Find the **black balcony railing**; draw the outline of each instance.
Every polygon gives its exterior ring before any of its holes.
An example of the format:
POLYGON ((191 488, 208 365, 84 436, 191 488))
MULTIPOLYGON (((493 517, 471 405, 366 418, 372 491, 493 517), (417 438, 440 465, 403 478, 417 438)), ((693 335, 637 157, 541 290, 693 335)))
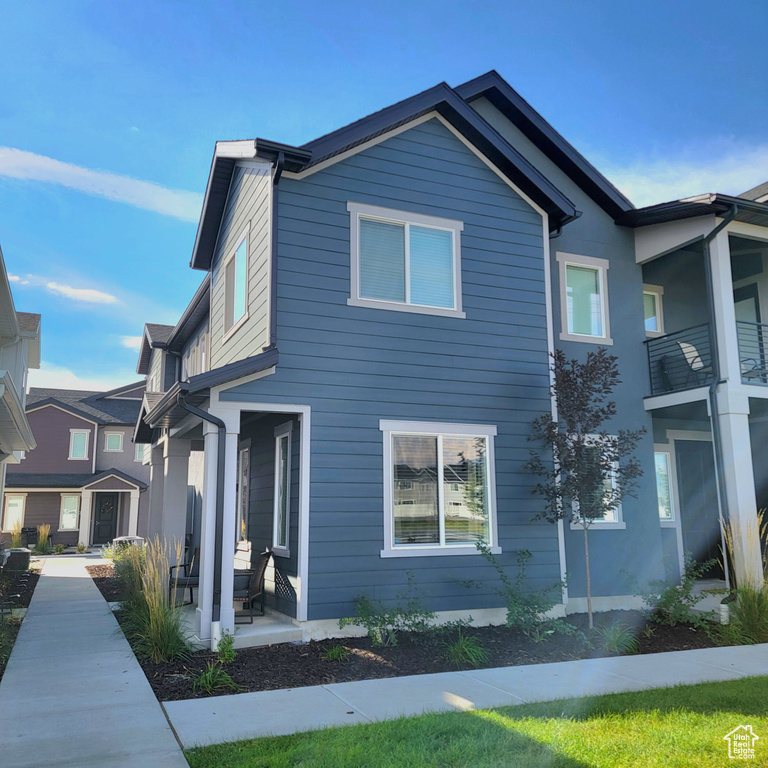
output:
POLYGON ((711 331, 710 324, 703 324, 659 337, 646 340, 652 395, 657 395, 709 385, 713 378, 711 331))
POLYGON ((743 321, 737 321, 738 343, 742 382, 746 384, 768 385, 768 324, 743 321))

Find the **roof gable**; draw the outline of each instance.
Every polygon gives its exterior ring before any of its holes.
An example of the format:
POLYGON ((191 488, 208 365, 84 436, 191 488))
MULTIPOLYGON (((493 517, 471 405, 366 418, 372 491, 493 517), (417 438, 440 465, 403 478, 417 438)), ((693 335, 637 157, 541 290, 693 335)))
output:
POLYGON ((611 216, 617 218, 635 207, 629 200, 568 142, 505 81, 496 71, 493 70, 459 86, 455 90, 468 103, 484 97, 492 104, 511 122, 542 152, 548 157, 611 216))

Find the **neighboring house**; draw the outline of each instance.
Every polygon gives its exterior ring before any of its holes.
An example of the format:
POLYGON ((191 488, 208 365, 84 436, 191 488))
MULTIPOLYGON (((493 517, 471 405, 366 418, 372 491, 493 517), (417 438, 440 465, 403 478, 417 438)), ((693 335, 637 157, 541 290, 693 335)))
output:
POLYGON ((583 536, 577 527, 531 522, 543 503, 531 494, 533 479, 523 471, 532 419, 551 410, 549 356, 556 346, 578 359, 602 345, 618 356, 621 375, 612 430, 648 428, 637 453, 645 476, 638 493, 590 533, 593 601, 598 610, 639 606, 635 592, 652 578, 678 577, 684 549, 705 559, 720 540, 718 513, 743 527, 734 566, 742 574, 757 574, 756 506, 754 476, 768 492, 768 463, 748 445, 765 430, 768 392, 760 309, 768 228, 768 204, 715 195, 638 210, 493 71, 456 88, 441 84, 298 148, 259 139, 217 143, 190 266, 207 274, 177 326, 147 326, 138 370, 150 378, 134 438, 151 446, 150 529, 200 550, 201 580, 197 610, 199 637, 213 639, 235 627, 232 598, 233 548, 241 537, 275 555, 268 582, 268 607, 300 625, 304 638, 338 633, 338 617, 355 615, 357 597, 364 593, 391 606, 410 582, 424 606, 447 618, 470 614, 478 623, 504 620, 496 574, 478 553, 476 542, 485 541, 504 566, 514 570, 519 549, 532 552, 526 576, 532 589, 567 579, 562 611, 585 611, 583 536), (704 253, 709 253, 712 272, 708 294, 704 253))
POLYGON ((21 463, 8 472, 6 481, 3 530, 7 536, 12 520, 20 520, 25 528, 49 523, 53 542, 71 546, 81 542, 88 546, 106 544, 119 535, 142 535, 146 532, 149 468, 144 463, 144 446, 134 444, 132 433, 144 393, 145 383, 141 381, 106 392, 96 392, 41 388, 31 388, 27 400, 26 415, 38 446, 27 453, 21 463))
POLYGON ((7 466, 18 464, 25 452, 35 448, 35 439, 24 411, 28 368, 40 368, 40 337, 41 315, 16 311, 2 252, 0 249, 0 496, 4 491, 7 466))

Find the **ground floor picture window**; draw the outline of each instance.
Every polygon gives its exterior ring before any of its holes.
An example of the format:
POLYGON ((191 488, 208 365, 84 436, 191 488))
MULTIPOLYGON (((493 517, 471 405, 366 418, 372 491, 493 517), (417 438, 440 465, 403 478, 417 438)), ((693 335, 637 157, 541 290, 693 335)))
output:
MULTIPOLYGON (((474 546, 476 542, 491 543, 492 519, 490 456, 492 434, 450 434, 450 425, 445 425, 446 432, 416 433, 394 430, 385 434, 389 456, 386 482, 390 484, 390 509, 386 510, 392 534, 392 547, 405 549, 417 547, 442 548, 474 546)), ((421 424, 420 430, 429 430, 429 424, 421 424)))
POLYGON ((8 495, 6 497, 3 530, 9 531, 23 526, 25 497, 20 495, 8 495))
POLYGON ((61 509, 59 530, 65 531, 71 531, 78 530, 78 520, 80 495, 62 495, 61 500, 61 509))

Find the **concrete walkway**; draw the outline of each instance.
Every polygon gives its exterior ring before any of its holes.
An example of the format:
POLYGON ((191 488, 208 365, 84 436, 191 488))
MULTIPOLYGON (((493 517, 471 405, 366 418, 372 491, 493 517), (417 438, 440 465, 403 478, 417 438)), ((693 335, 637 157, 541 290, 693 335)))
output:
POLYGON ((632 691, 676 685, 732 680, 750 676, 768 675, 768 644, 665 653, 403 677, 231 695, 203 699, 167 702, 163 705, 183 745, 187 748, 271 735, 282 735, 328 727, 392 719, 431 712, 462 711, 568 698, 632 691))
POLYGON ((47 559, 0 685, 0 764, 5 768, 25 768, 29 766, 123 768, 189 768, 187 763, 153 691, 122 634, 109 607, 83 567, 100 561, 90 558, 69 556, 47 559))

